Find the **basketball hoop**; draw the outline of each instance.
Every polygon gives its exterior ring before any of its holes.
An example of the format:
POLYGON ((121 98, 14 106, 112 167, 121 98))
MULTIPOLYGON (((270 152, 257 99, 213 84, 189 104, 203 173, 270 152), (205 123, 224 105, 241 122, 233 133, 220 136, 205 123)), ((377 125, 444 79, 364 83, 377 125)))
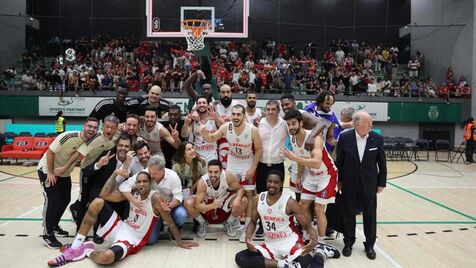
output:
POLYGON ((211 23, 206 20, 188 19, 190 20, 183 20, 181 23, 181 27, 182 31, 185 35, 187 42, 188 46, 187 51, 198 51, 203 49, 205 45, 204 44, 204 38, 208 33, 211 28, 211 23))

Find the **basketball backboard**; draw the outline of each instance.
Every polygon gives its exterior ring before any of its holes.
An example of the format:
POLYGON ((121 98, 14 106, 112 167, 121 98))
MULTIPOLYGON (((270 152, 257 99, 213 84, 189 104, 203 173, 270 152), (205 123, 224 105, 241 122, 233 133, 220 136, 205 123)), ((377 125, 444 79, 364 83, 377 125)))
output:
POLYGON ((181 30, 181 20, 198 19, 207 20, 211 22, 211 29, 206 38, 248 38, 248 30, 249 0, 146 0, 147 34, 148 37, 183 37, 184 33, 181 30))

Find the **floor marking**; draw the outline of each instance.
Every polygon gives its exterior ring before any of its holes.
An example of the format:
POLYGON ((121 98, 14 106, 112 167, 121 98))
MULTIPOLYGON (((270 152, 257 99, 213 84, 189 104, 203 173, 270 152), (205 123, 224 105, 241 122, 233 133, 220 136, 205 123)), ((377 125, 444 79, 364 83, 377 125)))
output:
POLYGON ((390 182, 386 182, 389 184, 401 190, 411 194, 422 199, 441 207, 451 211, 462 216, 472 220, 476 222, 476 218, 472 216, 465 214, 459 211, 442 204, 438 202, 423 196, 409 190, 403 187, 402 187, 390 182))
MULTIPOLYGON (((377 254, 382 256, 390 262, 393 266, 394 267, 398 268, 402 268, 402 266, 394 259, 382 249, 376 244, 374 246, 374 250, 375 250, 377 254)), ((363 232, 360 228, 356 228, 357 232, 358 235, 365 240, 365 236, 363 232)))
POLYGON ((419 234, 415 233, 408 233, 405 235, 410 236, 415 236, 419 234))
POLYGON ((36 172, 36 170, 32 170, 34 171, 31 171, 24 173, 16 175, 10 174, 11 173, 6 173, 2 171, 2 173, 8 174, 9 175, 13 175, 13 176, 0 180, 0 183, 11 179, 20 177, 24 175, 30 174, 31 173, 36 172))
MULTIPOLYGON (((2 220, 7 221, 0 225, 0 227, 2 227, 9 223, 13 221, 21 221, 25 219, 29 219, 25 221, 42 221, 42 218, 21 218, 29 214, 38 209, 43 208, 43 203, 41 206, 35 207, 24 213, 14 218, 1 218, 0 219, 1 222, 2 220)), ((71 191, 71 193, 75 193, 75 192, 79 191, 79 187, 71 191)), ((60 219, 60 221, 72 221, 72 219, 60 219)))

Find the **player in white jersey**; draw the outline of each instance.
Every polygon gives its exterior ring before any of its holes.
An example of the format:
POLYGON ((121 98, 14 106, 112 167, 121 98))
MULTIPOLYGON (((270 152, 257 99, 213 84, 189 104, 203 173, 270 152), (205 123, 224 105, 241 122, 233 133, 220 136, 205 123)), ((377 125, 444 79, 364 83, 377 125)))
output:
POLYGON ((196 111, 198 114, 198 118, 193 118, 191 114, 186 117, 184 125, 181 131, 181 136, 184 138, 189 138, 189 141, 193 143, 195 147, 197 153, 205 159, 206 163, 214 159, 218 159, 218 147, 217 142, 209 142, 205 141, 200 132, 200 126, 204 125, 206 130, 210 133, 214 133, 217 129, 216 122, 216 114, 213 110, 208 108, 208 99, 204 96, 198 96, 196 103, 196 111))
POLYGON ((241 251, 236 254, 235 261, 239 267, 248 268, 275 267, 323 267, 324 258, 328 256, 334 256, 335 252, 332 248, 324 248, 320 245, 314 249, 316 245, 316 233, 310 225, 302 209, 297 202, 289 195, 282 192, 284 180, 284 175, 279 171, 274 170, 269 172, 267 179, 267 191, 261 193, 253 198, 252 204, 253 208, 251 222, 246 230, 246 241, 247 249, 241 251), (263 221, 265 236, 265 242, 259 245, 253 244, 252 237, 255 230, 258 217, 263 221), (294 216, 307 232, 309 232, 310 241, 305 245, 294 225, 294 216))
MULTIPOLYGON (((239 182, 240 181, 246 191, 246 196, 250 201, 253 197, 256 186, 256 179, 255 174, 257 166, 262 155, 262 145, 258 130, 256 127, 245 122, 244 118, 245 114, 245 108, 240 104, 233 106, 232 113, 232 122, 222 125, 214 134, 209 134, 203 126, 201 132, 204 138, 209 142, 216 141, 221 138, 226 138, 229 143, 229 149, 227 168, 239 182)), ((245 228, 249 223, 251 215, 251 206, 248 205, 245 222, 245 228)), ((240 241, 244 242, 244 231, 240 237, 240 241)))
MULTIPOLYGON (((303 125, 304 129, 311 130, 315 133, 323 133, 326 126, 325 118, 319 118, 303 110, 298 110, 301 112, 302 116, 303 125)), ((290 190, 294 192, 296 197, 296 201, 300 201, 301 197, 301 189, 295 187, 295 183, 297 175, 298 169, 296 162, 291 162, 290 190)), ((285 113, 291 110, 296 109, 296 103, 294 95, 289 94, 281 95, 281 107, 284 113, 285 113)), ((305 142, 305 148, 309 150, 313 148, 314 140, 311 136, 305 142)), ((286 147, 288 150, 292 150, 292 146, 290 136, 286 140, 286 147)))
POLYGON ((298 172, 296 182, 296 187, 302 189, 301 203, 307 215, 310 216, 309 208, 313 201, 315 202, 314 209, 318 226, 318 239, 319 243, 323 243, 327 225, 327 221, 325 213, 326 204, 334 202, 336 194, 337 176, 337 169, 332 159, 324 146, 324 141, 320 135, 316 136, 314 147, 311 152, 304 148, 304 141, 312 134, 302 128, 302 116, 300 112, 296 110, 291 110, 286 113, 284 118, 287 122, 290 136, 292 136, 293 152, 281 147, 280 151, 285 157, 298 164, 298 172))
POLYGON ((123 171, 117 169, 110 177, 104 186, 100 194, 100 197, 95 199, 90 205, 79 230, 72 244, 66 246, 62 248, 62 254, 48 262, 49 267, 57 267, 73 261, 78 261, 88 256, 95 264, 108 265, 124 258, 128 255, 135 254, 147 243, 153 227, 158 218, 159 214, 167 223, 179 246, 183 248, 189 248, 199 245, 192 242, 185 242, 180 239, 180 233, 173 221, 170 214, 170 210, 167 206, 165 197, 154 191, 151 191, 151 176, 146 172, 142 172, 137 175, 135 184, 136 190, 134 196, 143 203, 143 207, 140 208, 131 203, 129 218, 123 221, 106 201, 117 202, 125 200, 124 196, 119 192, 114 190, 116 187, 116 176, 123 171), (104 239, 112 244, 110 248, 106 250, 95 250, 95 245, 91 242, 84 243, 87 234, 97 221, 100 225, 98 232, 104 239))
POLYGON ((246 96, 246 104, 247 102, 246 111, 246 119, 247 123, 249 123, 253 125, 258 126, 258 125, 260 121, 263 116, 263 112, 258 108, 256 108, 256 100, 257 100, 256 96, 256 92, 252 91, 247 91, 246 96))
POLYGON ((247 198, 243 196, 244 191, 241 185, 236 181, 231 173, 223 169, 219 161, 216 159, 208 162, 208 173, 201 177, 197 185, 197 194, 189 197, 185 202, 185 206, 190 216, 197 220, 199 224, 196 233, 198 237, 206 237, 206 227, 207 223, 213 224, 224 223, 224 229, 228 236, 233 237, 236 235, 235 230, 240 227, 239 217, 246 210, 248 203, 247 198))
POLYGON ((164 156, 161 149, 161 140, 166 140, 170 144, 176 148, 177 148, 180 143, 179 134, 177 130, 177 124, 172 130, 171 134, 168 129, 164 127, 161 123, 157 122, 157 110, 147 108, 144 114, 144 125, 140 126, 139 131, 139 136, 145 140, 149 146, 151 155, 159 155, 164 156))
MULTIPOLYGON (((220 87, 219 93, 220 95, 220 101, 214 104, 213 107, 217 113, 217 117, 216 124, 220 127, 223 123, 232 121, 232 107, 239 103, 232 99, 231 87, 225 84, 220 87)), ((227 158, 229 150, 229 146, 227 140, 223 137, 217 141, 218 147, 218 151, 219 159, 222 163, 224 168, 226 168, 227 162, 227 158)))

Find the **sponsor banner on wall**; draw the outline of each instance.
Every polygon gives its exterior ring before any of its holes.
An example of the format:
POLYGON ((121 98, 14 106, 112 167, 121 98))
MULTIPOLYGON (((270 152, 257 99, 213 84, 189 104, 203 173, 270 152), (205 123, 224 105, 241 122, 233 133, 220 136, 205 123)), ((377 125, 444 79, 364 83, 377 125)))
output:
POLYGON ((55 116, 58 111, 63 111, 63 116, 78 117, 87 117, 91 112, 98 102, 106 98, 101 97, 65 97, 61 100, 57 97, 39 97, 39 116, 55 116))
MULTIPOLYGON (((65 116, 82 117, 87 117, 98 102, 105 98, 95 97, 66 97, 61 100, 57 97, 39 97, 39 116, 55 116, 57 112, 61 110, 65 116)), ((350 106, 357 110, 365 110, 370 113, 374 121, 387 121, 388 115, 388 103, 366 102, 337 102, 333 105, 332 109, 338 117, 343 107, 350 106)), ((189 98, 165 98, 168 100, 178 105, 184 113, 187 110, 189 98)), ((296 107, 303 110, 305 106, 313 102, 309 100, 296 100, 296 107)), ((256 107, 265 112, 266 100, 257 100, 256 107)), ((242 104, 246 107, 245 99, 237 99, 238 103, 242 104)))

